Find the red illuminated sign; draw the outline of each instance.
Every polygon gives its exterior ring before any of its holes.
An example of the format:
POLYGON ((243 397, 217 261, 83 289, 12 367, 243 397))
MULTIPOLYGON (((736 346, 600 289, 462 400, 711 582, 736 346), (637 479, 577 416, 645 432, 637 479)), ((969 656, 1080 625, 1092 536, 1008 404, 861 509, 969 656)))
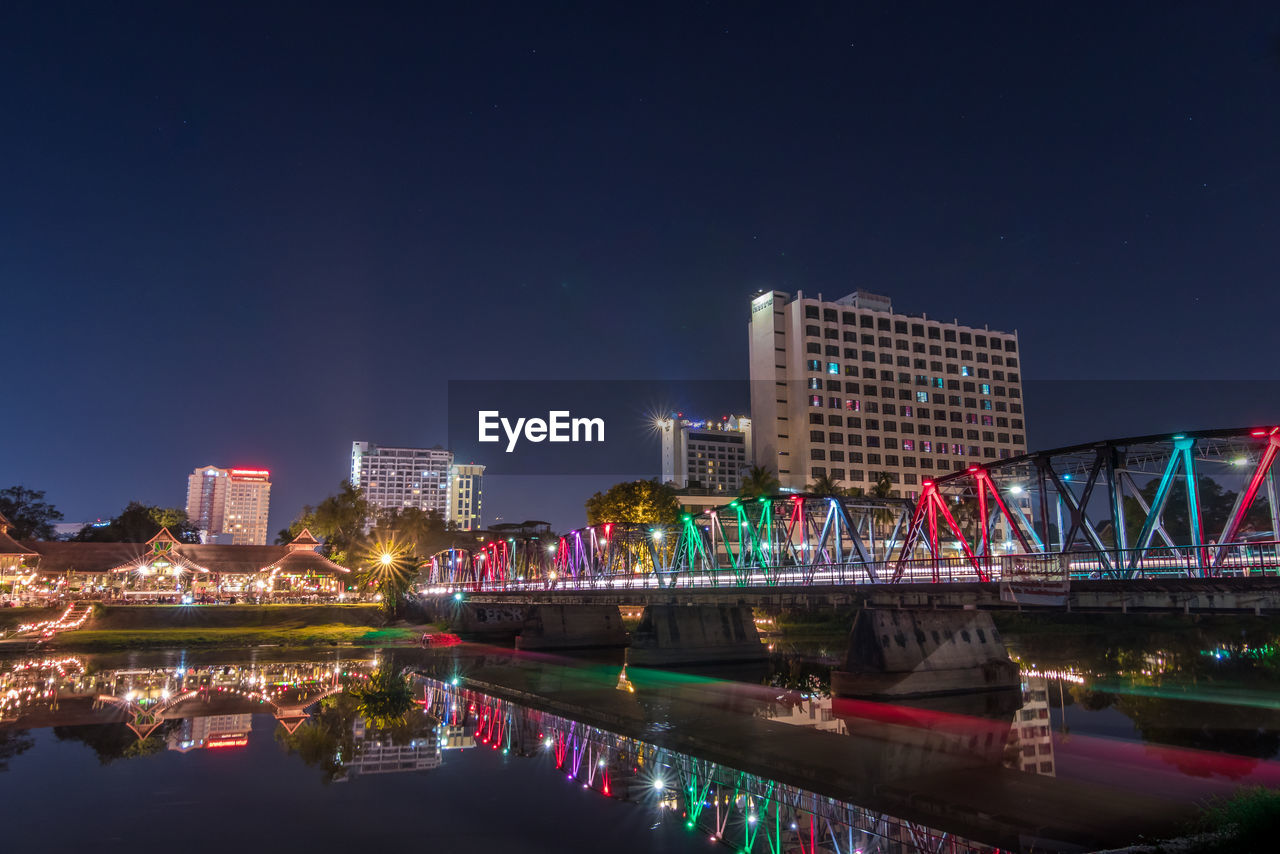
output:
POLYGON ((254 470, 232 469, 229 474, 234 477, 240 477, 269 478, 270 474, 269 470, 254 470))

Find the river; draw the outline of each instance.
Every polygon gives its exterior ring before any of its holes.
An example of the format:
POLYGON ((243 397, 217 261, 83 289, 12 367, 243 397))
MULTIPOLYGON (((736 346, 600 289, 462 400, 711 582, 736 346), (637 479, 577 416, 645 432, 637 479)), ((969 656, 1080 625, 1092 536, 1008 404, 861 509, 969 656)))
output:
POLYGON ((1195 631, 1132 641, 1093 635, 1011 635, 1006 640, 1024 670, 1022 690, 895 705, 828 697, 828 672, 840 645, 780 643, 765 665, 672 672, 622 667, 618 656, 551 657, 468 643, 447 649, 214 650, 8 658, 0 661, 0 833, 12 849, 65 848, 82 839, 101 852, 179 844, 202 851, 250 844, 264 850, 304 851, 375 845, 473 851, 670 851, 853 852, 1086 851, 1179 833, 1204 802, 1247 785, 1280 786, 1280 704, 1275 650, 1266 635, 1195 631), (409 677, 415 704, 404 720, 383 731, 367 724, 352 696, 376 671, 409 677))

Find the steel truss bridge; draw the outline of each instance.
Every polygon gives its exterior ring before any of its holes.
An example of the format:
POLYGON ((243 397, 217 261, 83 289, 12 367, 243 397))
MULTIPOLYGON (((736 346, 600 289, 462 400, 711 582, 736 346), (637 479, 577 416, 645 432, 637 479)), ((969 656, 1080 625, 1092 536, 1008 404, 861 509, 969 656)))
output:
POLYGON ((685 827, 744 852, 833 852, 837 854, 873 854, 895 852, 924 854, 967 854, 998 849, 763 777, 469 689, 419 675, 424 687, 423 708, 445 725, 468 732, 478 746, 529 757, 547 756, 559 773, 604 796, 645 803, 654 808, 669 810, 684 820, 685 827))
POLYGON ((1215 430, 1099 441, 971 466, 923 483, 917 499, 782 494, 731 502, 697 516, 686 514, 677 525, 600 524, 568 532, 554 541, 495 537, 474 550, 454 549, 433 555, 422 568, 427 590, 513 592, 729 587, 790 587, 897 583, 1037 580, 1248 577, 1280 573, 1280 504, 1273 465, 1280 446, 1280 427, 1215 430))

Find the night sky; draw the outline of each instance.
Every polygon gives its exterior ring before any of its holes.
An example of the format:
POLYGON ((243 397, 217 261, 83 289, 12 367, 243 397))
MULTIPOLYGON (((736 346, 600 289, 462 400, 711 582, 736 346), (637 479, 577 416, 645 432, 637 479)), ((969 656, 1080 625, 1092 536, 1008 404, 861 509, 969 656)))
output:
MULTIPOLYGON (((895 309, 1020 331, 1031 446, 1098 438, 1086 404, 1036 423, 1033 380, 1278 379, 1271 346, 1280 300, 1280 5, 1265 3, 844 3, 82 4, 6 2, 0 10, 0 312, 4 318, 6 414, 0 424, 0 482, 44 489, 72 522, 115 514, 131 499, 178 506, 190 470, 206 463, 273 470, 272 531, 347 476, 351 440, 424 445, 447 443, 446 382, 469 379, 746 379, 748 300, 761 287, 839 296, 859 287, 893 296, 895 309)), ((506 478, 489 479, 485 519, 545 518, 565 529, 582 523, 581 500, 614 478, 506 478)), ((1215 427, 1241 421, 1230 408, 1187 405, 1215 427)), ((1132 412, 1116 429, 1146 433, 1141 410, 1132 412)))

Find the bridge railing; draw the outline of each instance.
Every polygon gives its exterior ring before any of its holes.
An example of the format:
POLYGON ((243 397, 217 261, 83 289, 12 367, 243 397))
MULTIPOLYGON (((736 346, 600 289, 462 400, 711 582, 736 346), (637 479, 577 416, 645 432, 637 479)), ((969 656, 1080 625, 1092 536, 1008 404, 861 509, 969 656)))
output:
POLYGON ((1163 545, 1141 549, 1072 552, 1068 556, 1071 575, 1075 579, 1094 578, 1135 577, 1161 578, 1174 577, 1240 577, 1273 576, 1280 574, 1280 541, 1264 541, 1176 546, 1163 545))
POLYGON ((1232 577, 1244 578, 1280 575, 1280 541, 1269 541, 1195 546, 1162 546, 1143 549, 1073 551, 1065 555, 1058 552, 1001 554, 989 556, 919 557, 895 561, 784 564, 749 568, 663 569, 653 572, 586 573, 549 578, 474 581, 448 585, 448 591, 496 592, 507 591, 637 590, 752 587, 846 586, 873 583, 956 583, 1062 579, 1065 571, 1074 580, 1098 579, 1232 577))

